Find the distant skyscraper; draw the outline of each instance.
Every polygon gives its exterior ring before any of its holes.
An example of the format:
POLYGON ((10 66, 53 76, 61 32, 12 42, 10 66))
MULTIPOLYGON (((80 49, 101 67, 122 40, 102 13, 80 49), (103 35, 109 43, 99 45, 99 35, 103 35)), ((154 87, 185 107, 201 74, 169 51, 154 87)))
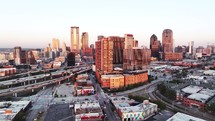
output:
POLYGON ((52 41, 52 50, 55 51, 59 51, 60 46, 60 42, 59 39, 53 38, 52 41))
POLYGON ((79 27, 77 27, 73 26, 72 28, 71 26, 71 49, 70 47, 71 51, 77 51, 75 52, 79 51, 80 47, 79 36, 79 27))
POLYGON ((126 34, 124 35, 125 39, 125 44, 124 49, 129 49, 133 47, 134 47, 134 43, 133 45, 134 41, 134 38, 132 34, 126 34))
POLYGON ((21 47, 14 47, 14 54, 15 64, 17 65, 21 64, 21 47))
POLYGON ((160 45, 160 41, 157 40, 157 37, 154 33, 150 38, 150 42, 151 56, 154 57, 159 58, 159 54, 161 43, 160 45))
POLYGON ((66 43, 64 41, 62 44, 62 52, 66 52, 67 50, 66 51, 67 46, 66 48, 66 43))
POLYGON ((192 41, 188 43, 189 50, 189 54, 192 54, 193 53, 194 45, 194 41, 192 41))
POLYGON ((83 32, 81 38, 81 45, 82 45, 81 49, 85 49, 89 48, 88 45, 88 33, 87 32, 83 32))
POLYGON ((164 53, 169 52, 173 52, 173 34, 172 30, 168 29, 166 29, 163 31, 162 38, 162 43, 163 51, 164 53))

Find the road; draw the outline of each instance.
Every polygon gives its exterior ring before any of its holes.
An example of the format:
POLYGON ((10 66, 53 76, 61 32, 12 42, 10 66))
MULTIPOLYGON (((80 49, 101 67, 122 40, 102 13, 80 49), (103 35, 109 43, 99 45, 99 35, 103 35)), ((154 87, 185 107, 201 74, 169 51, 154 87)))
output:
MULTIPOLYGON (((51 87, 53 88, 47 88, 49 89, 42 90, 39 92, 34 96, 32 96, 30 100, 32 101, 32 107, 28 112, 26 118, 27 121, 33 121, 36 117, 37 119, 37 114, 40 112, 46 112, 48 109, 54 98, 52 95, 52 93, 55 89, 55 87, 51 87)), ((40 118, 44 118, 43 116, 40 118)))
POLYGON ((111 108, 111 105, 108 98, 102 89, 100 85, 96 82, 95 81, 94 75, 93 77, 91 74, 89 76, 92 81, 95 88, 97 92, 97 94, 98 100, 102 108, 103 106, 104 108, 104 110, 107 115, 108 119, 108 121, 119 121, 116 119, 118 119, 115 115, 111 108))

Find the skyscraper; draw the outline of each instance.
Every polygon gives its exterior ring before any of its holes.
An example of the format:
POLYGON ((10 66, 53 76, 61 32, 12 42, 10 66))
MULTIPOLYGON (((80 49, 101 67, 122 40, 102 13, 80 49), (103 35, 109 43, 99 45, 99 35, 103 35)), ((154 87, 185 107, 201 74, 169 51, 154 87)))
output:
POLYGON ((172 30, 168 29, 166 29, 163 31, 162 38, 162 43, 163 51, 164 53, 169 52, 173 52, 173 34, 172 30))
POLYGON ((168 29, 165 29, 163 32, 162 36, 162 40, 163 54, 162 59, 168 61, 173 61, 182 60, 183 58, 183 57, 182 53, 177 53, 173 52, 173 34, 172 30, 168 29))
POLYGON ((66 43, 64 41, 62 44, 62 52, 66 52, 66 43))
POLYGON ((157 40, 157 37, 154 33, 150 38, 150 42, 151 56, 154 57, 159 58, 159 54, 161 43, 160 45, 160 41, 157 40))
POLYGON ((74 26, 72 27, 71 28, 71 51, 77 51, 75 52, 79 51, 80 47, 78 46, 80 46, 79 37, 79 27, 74 26))
POLYGON ((59 51, 60 46, 60 42, 59 39, 53 38, 52 41, 52 50, 55 51, 59 51))
POLYGON ((194 45, 194 41, 190 41, 188 44, 189 48, 189 54, 192 54, 193 52, 194 45))
POLYGON ((80 48, 83 50, 89 48, 88 45, 88 33, 87 32, 83 32, 81 38, 81 43, 82 47, 80 48))
POLYGON ((130 48, 134 47, 134 38, 132 34, 126 34, 124 35, 125 39, 125 44, 124 49, 132 49, 130 48))
POLYGON ((15 64, 17 65, 21 64, 21 47, 14 47, 14 56, 15 64))

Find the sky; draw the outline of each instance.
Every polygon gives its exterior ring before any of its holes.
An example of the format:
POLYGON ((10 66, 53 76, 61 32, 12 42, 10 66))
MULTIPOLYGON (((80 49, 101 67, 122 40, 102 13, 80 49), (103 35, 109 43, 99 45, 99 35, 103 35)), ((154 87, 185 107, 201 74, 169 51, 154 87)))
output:
POLYGON ((158 39, 162 41, 162 33, 164 29, 170 29, 173 31, 174 45, 188 45, 188 41, 194 41, 194 46, 205 46, 208 44, 215 44, 215 0, 0 0, 0 48, 12 48, 16 46, 20 46, 24 48, 43 48, 52 42, 52 38, 59 38, 61 47, 63 41, 66 42, 67 46, 70 46, 70 26, 79 26, 81 35, 82 32, 89 32, 89 43, 94 45, 98 35, 111 36, 124 36, 125 33, 133 34, 135 39, 139 41, 139 45, 149 46, 150 37, 153 34, 157 35, 158 39))

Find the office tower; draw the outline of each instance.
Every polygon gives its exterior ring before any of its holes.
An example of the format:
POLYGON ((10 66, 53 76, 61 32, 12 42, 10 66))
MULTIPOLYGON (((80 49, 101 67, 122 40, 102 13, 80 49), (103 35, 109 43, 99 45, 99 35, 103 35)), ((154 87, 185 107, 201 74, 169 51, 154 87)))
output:
POLYGON ((81 38, 81 43, 82 47, 80 48, 83 50, 89 48, 88 45, 88 33, 87 32, 83 32, 81 38))
POLYGON ((150 38, 150 42, 151 56, 154 57, 159 58, 159 54, 161 43, 160 45, 160 41, 157 40, 157 37, 154 33, 150 38))
POLYGON ((134 40, 134 38, 132 34, 126 34, 124 35, 125 39, 125 44, 124 49, 129 49, 133 47, 135 46, 133 46, 134 40))
POLYGON ((168 52, 166 53, 170 52, 173 52, 173 34, 172 30, 168 29, 166 29, 163 31, 162 38, 162 42, 163 52, 165 53, 168 52))
POLYGON ((66 52, 67 50, 66 43, 64 41, 62 44, 62 52, 66 52))
POLYGON ((35 64, 36 62, 33 52, 31 50, 27 50, 26 52, 25 50, 26 63, 27 64, 35 64))
POLYGON ((194 41, 192 41, 188 43, 189 50, 189 54, 192 54, 193 52, 194 45, 194 41))
POLYGON ((17 65, 21 64, 21 47, 14 47, 14 56, 15 64, 17 65))
POLYGON ((59 51, 60 46, 60 42, 59 39, 53 38, 52 41, 52 50, 55 51, 59 51))
POLYGON ((79 27, 74 26, 72 27, 71 28, 71 49, 70 47, 71 51, 73 51, 78 52, 80 48, 79 45, 80 47, 79 36, 79 27))
POLYGON ((75 66, 75 53, 71 52, 67 55, 67 66, 75 66))
POLYGON ((144 69, 150 64, 151 60, 151 50, 143 47, 134 47, 131 49, 124 49, 123 58, 123 69, 126 70, 140 70, 144 69))
POLYGON ((175 61, 182 60, 183 58, 183 54, 180 52, 175 53, 173 50, 173 43, 174 45, 173 40, 173 34, 172 30, 168 29, 165 29, 162 34, 162 40, 163 54, 162 59, 166 61, 175 61))

